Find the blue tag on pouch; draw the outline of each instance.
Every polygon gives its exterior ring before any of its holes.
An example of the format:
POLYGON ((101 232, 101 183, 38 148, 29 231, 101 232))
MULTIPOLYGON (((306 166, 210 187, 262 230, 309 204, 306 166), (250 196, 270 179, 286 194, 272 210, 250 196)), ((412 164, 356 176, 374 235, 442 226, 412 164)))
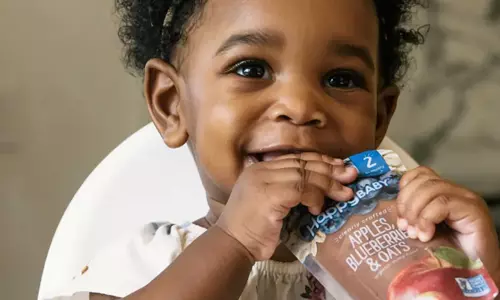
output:
POLYGON ((480 297, 484 296, 490 293, 490 289, 486 281, 483 276, 480 274, 470 278, 454 278, 462 291, 464 296, 473 298, 480 297))
POLYGON ((377 150, 371 150, 354 155, 350 157, 346 160, 346 164, 352 164, 358 171, 358 177, 372 177, 384 175, 391 170, 382 156, 377 150))

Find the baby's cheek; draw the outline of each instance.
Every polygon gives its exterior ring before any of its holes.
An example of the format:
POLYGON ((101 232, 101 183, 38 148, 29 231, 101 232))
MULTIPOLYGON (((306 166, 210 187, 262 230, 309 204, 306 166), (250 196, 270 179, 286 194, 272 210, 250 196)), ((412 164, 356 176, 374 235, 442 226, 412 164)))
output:
POLYGON ((200 130, 196 142, 196 154, 198 158, 198 167, 201 167, 212 184, 218 187, 228 194, 231 190, 243 168, 243 159, 239 153, 240 151, 234 141, 233 137, 225 131, 217 129, 219 127, 213 125, 217 123, 208 123, 204 130, 200 130))
POLYGON ((376 139, 374 132, 369 128, 365 128, 358 131, 351 131, 344 134, 344 147, 346 156, 348 156, 363 152, 368 150, 372 150, 377 148, 376 139))
POLYGON ((339 109, 332 117, 331 124, 331 130, 335 132, 335 134, 342 138, 344 149, 349 150, 350 155, 362 152, 369 149, 374 149, 376 146, 376 129, 377 131, 376 117, 374 113, 370 113, 362 110, 355 106, 351 109, 353 110, 339 109))

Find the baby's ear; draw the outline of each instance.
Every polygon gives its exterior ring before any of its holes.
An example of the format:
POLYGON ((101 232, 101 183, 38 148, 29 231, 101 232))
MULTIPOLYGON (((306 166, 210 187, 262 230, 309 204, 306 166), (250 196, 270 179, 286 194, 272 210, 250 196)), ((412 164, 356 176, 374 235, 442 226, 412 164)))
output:
POLYGON ((391 120, 393 116, 397 106, 398 99, 400 94, 400 90, 397 86, 393 85, 382 88, 378 96, 377 111, 376 143, 377 147, 378 147, 384 138, 386 134, 391 120))
POLYGON ((185 119, 181 107, 181 95, 180 90, 181 84, 181 80, 175 68, 166 62, 160 59, 152 59, 146 64, 144 78, 144 92, 149 112, 153 122, 162 136, 165 143, 172 148, 176 148, 185 144, 188 138, 187 128, 185 123, 185 119))

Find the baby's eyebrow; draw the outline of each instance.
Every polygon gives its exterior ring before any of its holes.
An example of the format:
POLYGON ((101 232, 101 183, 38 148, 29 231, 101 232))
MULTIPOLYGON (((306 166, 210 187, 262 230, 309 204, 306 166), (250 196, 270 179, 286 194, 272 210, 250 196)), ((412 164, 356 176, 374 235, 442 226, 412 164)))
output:
POLYGON ((375 71, 375 65, 374 60, 367 47, 346 43, 333 40, 330 44, 330 48, 333 53, 340 56, 347 57, 356 57, 362 60, 368 67, 371 71, 375 71))
POLYGON ((255 31, 251 31, 233 34, 227 39, 221 45, 216 52, 215 56, 221 55, 230 49, 238 45, 266 46, 269 46, 279 48, 284 45, 284 36, 278 32, 274 32, 270 30, 259 30, 255 31))
MULTIPOLYGON (((223 54, 232 48, 240 45, 263 46, 269 46, 277 48, 283 47, 285 43, 285 36, 279 32, 265 29, 263 30, 247 31, 233 34, 223 42, 214 55, 218 56, 223 54)), ((329 49, 333 54, 345 57, 356 57, 362 60, 367 65, 370 70, 375 71, 375 64, 371 54, 367 47, 337 40, 332 40, 329 44, 329 49)))

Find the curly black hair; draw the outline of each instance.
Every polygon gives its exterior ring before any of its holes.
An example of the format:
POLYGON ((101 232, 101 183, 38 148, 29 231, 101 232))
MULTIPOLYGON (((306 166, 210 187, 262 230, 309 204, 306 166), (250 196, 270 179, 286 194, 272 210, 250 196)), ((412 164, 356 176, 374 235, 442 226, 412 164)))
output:
MULTIPOLYGON (((200 16, 204 5, 207 0, 115 0, 116 14, 121 18, 118 35, 124 46, 124 55, 123 60, 126 67, 135 75, 143 76, 144 68, 148 60, 155 58, 160 58, 170 63, 175 49, 178 44, 187 38, 186 34, 200 16)), ((380 75, 385 85, 400 83, 406 74, 410 64, 410 52, 414 46, 424 43, 427 26, 412 28, 410 23, 416 7, 426 7, 428 3, 424 0, 374 0, 376 11, 378 16, 380 37, 379 46, 381 68, 380 75)))

